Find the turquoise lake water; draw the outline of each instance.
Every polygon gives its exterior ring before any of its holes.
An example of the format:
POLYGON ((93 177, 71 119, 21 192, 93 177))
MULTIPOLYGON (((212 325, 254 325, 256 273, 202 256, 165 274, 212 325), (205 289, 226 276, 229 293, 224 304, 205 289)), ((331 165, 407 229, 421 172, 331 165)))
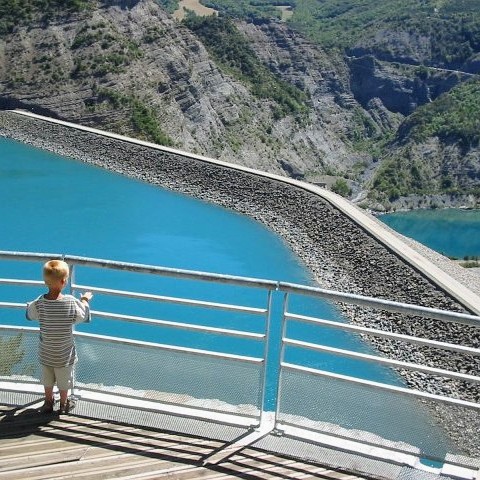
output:
POLYGON ((382 215, 378 218, 397 231, 420 242, 438 252, 448 256, 462 259, 466 256, 480 256, 480 210, 448 209, 440 210, 419 210, 382 215))
MULTIPOLYGON (((0 193, 0 215, 2 230, 0 250, 10 250, 68 254, 185 269, 285 281, 313 285, 312 277, 283 241, 263 226, 247 217, 201 201, 124 177, 80 162, 63 158, 16 142, 0 139, 1 162, 0 193)), ((123 275, 107 270, 100 273, 82 270, 81 283, 173 296, 186 296, 213 301, 239 303, 255 306, 265 306, 265 295, 254 291, 216 286, 212 293, 212 285, 135 275, 135 286, 131 284, 132 275, 123 275)), ((262 356, 262 346, 257 342, 190 333, 101 319, 89 325, 76 327, 87 332, 119 336, 236 353, 240 350, 252 355, 262 356)), ((160 307, 123 301, 118 298, 95 296, 94 309, 118 312, 121 305, 122 313, 188 321, 193 315, 198 323, 235 329, 243 319, 238 316, 206 311, 194 311, 166 305, 160 307)), ((369 351, 368 347, 355 336, 307 325, 290 328, 289 334, 304 340, 321 335, 330 346, 347 345, 358 351, 369 351)), ((309 352, 308 357, 312 367, 328 364, 340 373, 356 372, 367 379, 375 378, 384 371, 347 359, 331 365, 330 357, 309 352)), ((298 313, 343 321, 337 310, 325 302, 302 298, 292 298, 291 307, 298 313)), ((26 278, 41 279, 40 265, 20 265, 14 267, 26 278)), ((21 296, 10 300, 21 302, 39 294, 41 289, 21 290, 21 296)), ((18 311, 14 323, 31 326, 18 311)), ((297 350, 292 349, 290 355, 298 357, 297 350)), ((385 370, 385 378, 392 378, 385 370)), ((8 263, 4 268, 13 268, 8 263)))
MULTIPOLYGON (((249 218, 210 204, 121 176, 80 162, 63 158, 10 140, 0 139, 0 250, 10 250, 68 254, 185 269, 285 281, 313 285, 312 276, 282 240, 263 226, 249 218)), ((169 279, 160 281, 151 277, 119 275, 107 270, 102 275, 84 268, 81 272, 82 283, 175 296, 187 296, 214 301, 260 306, 262 297, 257 293, 203 285, 169 279)), ((95 318, 93 323, 78 329, 89 332, 192 347, 261 356, 262 348, 258 343, 242 340, 229 340, 211 335, 193 334, 95 318)), ((434 429, 424 429, 421 410, 415 411, 408 400, 398 399, 396 405, 399 428, 392 435, 390 422, 391 408, 384 399, 376 407, 379 419, 384 414, 385 422, 365 427, 362 416, 350 419, 348 408, 344 409, 345 418, 337 420, 350 428, 368 428, 387 438, 421 444, 425 450, 442 448, 441 436, 434 429), (404 402, 403 414, 398 408, 404 402)), ((370 364, 292 348, 287 351, 287 361, 296 361, 307 366, 398 385, 402 382, 388 370, 370 364)), ((289 328, 288 335, 299 340, 312 341, 321 338, 324 344, 370 353, 370 349, 359 337, 309 325, 303 325, 289 328)), ((117 299, 95 296, 93 309, 116 311, 121 303, 123 313, 192 320, 192 312, 187 309, 182 314, 169 305, 156 310, 149 306, 134 307, 117 299)), ((334 307, 325 302, 294 297, 289 308, 297 313, 340 321, 345 321, 334 307)), ((1 277, 41 279, 41 265, 5 262, 0 267, 1 277)), ((242 317, 195 312, 194 321, 203 324, 233 328, 243 321, 242 317)), ((11 302, 25 302, 42 293, 42 289, 28 288, 21 290, 3 286, 0 291, 11 302)), ((0 323, 31 326, 21 311, 0 310, 0 323)), ((319 410, 315 401, 306 407, 313 419, 319 410)), ((251 326, 252 331, 261 331, 261 327, 251 326)))

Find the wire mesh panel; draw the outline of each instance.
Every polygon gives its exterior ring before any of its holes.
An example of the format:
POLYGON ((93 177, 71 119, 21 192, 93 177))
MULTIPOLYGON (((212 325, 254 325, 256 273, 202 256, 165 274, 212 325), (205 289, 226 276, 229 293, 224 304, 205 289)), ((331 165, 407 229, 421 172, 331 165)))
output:
POLYGON ((280 411, 279 420, 342 437, 380 446, 390 447, 427 457, 444 458, 447 452, 459 451, 453 439, 449 437, 444 427, 435 418, 427 405, 418 400, 388 391, 383 391, 361 384, 357 384, 333 378, 326 378, 302 372, 284 371, 282 375, 282 394, 280 400, 280 411))
MULTIPOLYGON (((274 452, 291 457, 297 458, 314 463, 318 463, 331 468, 344 470, 344 473, 339 473, 339 478, 352 479, 357 478, 345 472, 354 472, 363 478, 376 479, 400 479, 402 468, 401 466, 390 461, 384 461, 374 458, 369 458, 354 452, 350 452, 329 448, 322 445, 304 441, 301 439, 292 438, 282 435, 268 435, 257 442, 252 446, 270 452, 274 452)), ((415 470, 416 475, 411 477, 405 477, 404 480, 436 480, 440 480, 440 477, 434 476, 423 476, 418 474, 418 470, 415 470)), ((323 477, 320 474, 318 478, 328 478, 327 476, 323 477)))
MULTIPOLYGON (((480 389, 478 340, 480 333, 478 317, 363 297, 354 297, 338 292, 331 295, 348 302, 358 324, 343 324, 335 319, 307 314, 291 303, 285 307, 282 346, 282 362, 277 413, 280 424, 294 426, 348 441, 352 440, 394 452, 401 452, 423 464, 436 468, 446 462, 476 467, 480 459, 478 436, 480 429, 480 389)), ((326 294, 320 289, 284 285, 287 291, 304 296, 326 294)))
POLYGON ((4 380, 39 383, 41 373, 38 358, 38 331, 27 331, 12 329, 0 329, 0 378, 4 380))
POLYGON ((263 362, 247 362, 219 356, 205 356, 184 351, 166 350, 121 342, 113 343, 91 338, 76 337, 79 359, 76 369, 76 387, 120 394, 168 403, 253 416, 258 416, 261 403, 263 362))
POLYGON ((462 400, 409 388, 401 384, 392 385, 288 364, 282 364, 279 401, 277 418, 281 429, 294 427, 294 438, 309 436, 308 432, 329 436, 333 446, 346 451, 356 451, 356 447, 351 445, 352 440, 358 444, 378 447, 387 452, 401 452, 422 467, 438 469, 447 463, 476 469, 480 468, 480 445, 478 441, 478 434, 480 427, 480 405, 474 402, 462 400))
POLYGON ((93 402, 88 400, 82 399, 75 408, 75 415, 80 415, 93 418, 117 422, 127 423, 131 425, 139 425, 150 428, 155 428, 178 433, 231 442, 240 437, 245 435, 246 427, 232 425, 179 415, 166 414, 158 411, 131 408, 117 405, 108 404, 101 402, 93 402))

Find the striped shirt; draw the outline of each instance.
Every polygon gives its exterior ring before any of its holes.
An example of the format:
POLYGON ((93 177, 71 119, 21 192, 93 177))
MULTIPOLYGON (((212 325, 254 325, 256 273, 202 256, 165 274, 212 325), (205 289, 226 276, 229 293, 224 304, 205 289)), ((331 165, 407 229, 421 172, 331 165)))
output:
POLYGON ((63 367, 73 365, 76 360, 76 352, 72 329, 74 323, 90 322, 90 312, 89 307, 71 295, 63 295, 60 299, 52 300, 47 299, 42 295, 32 302, 27 304, 26 316, 28 320, 38 320, 40 325, 39 357, 42 365, 54 367, 63 367))

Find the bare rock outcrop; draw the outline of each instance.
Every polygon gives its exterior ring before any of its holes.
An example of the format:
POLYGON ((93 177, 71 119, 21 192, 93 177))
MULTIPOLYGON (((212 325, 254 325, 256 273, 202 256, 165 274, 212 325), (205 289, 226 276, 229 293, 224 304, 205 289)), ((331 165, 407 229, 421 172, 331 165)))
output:
POLYGON ((50 19, 47 24, 40 19, 28 26, 19 26, 10 34, 0 38, 0 108, 22 108, 46 115, 132 136, 143 136, 158 143, 166 142, 185 150, 285 175, 295 170, 299 176, 315 178, 315 173, 323 173, 326 169, 343 170, 359 160, 360 155, 353 155, 347 139, 353 112, 338 104, 339 93, 347 89, 345 65, 339 58, 330 58, 319 48, 310 44, 281 24, 275 22, 261 26, 243 23, 239 25, 265 63, 279 76, 307 93, 306 113, 301 120, 292 115, 277 116, 273 100, 256 97, 247 86, 221 69, 195 35, 169 15, 153 0, 98 2, 95 9, 50 19))

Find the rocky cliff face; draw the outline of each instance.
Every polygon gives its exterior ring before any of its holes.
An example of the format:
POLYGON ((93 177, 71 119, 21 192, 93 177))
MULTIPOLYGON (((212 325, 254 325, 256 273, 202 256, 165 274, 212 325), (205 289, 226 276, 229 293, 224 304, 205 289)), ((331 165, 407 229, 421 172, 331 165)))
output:
POLYGON ((326 170, 343 170, 360 159, 353 155, 346 140, 353 111, 340 105, 337 98, 349 95, 345 65, 337 59, 335 63, 316 47, 307 43, 280 24, 253 25, 244 23, 240 25, 243 31, 253 42, 258 53, 271 68, 285 79, 297 85, 309 94, 307 114, 300 119, 289 116, 275 118, 271 101, 254 97, 246 86, 220 70, 199 40, 188 30, 179 24, 152 0, 99 3, 96 9, 52 20, 47 24, 38 22, 26 27, 17 27, 14 32, 0 40, 0 108, 22 108, 72 121, 139 137, 139 123, 143 126, 143 136, 161 143, 163 138, 178 148, 277 173, 315 180, 315 175, 326 170))
POLYGON ((50 113, 55 116, 126 133, 132 128, 128 119, 134 100, 157 111, 155 119, 173 141, 189 148, 206 142, 205 138, 217 138, 225 121, 235 116, 236 102, 244 93, 242 86, 224 77, 215 66, 202 46, 189 32, 176 25, 168 15, 152 1, 131 2, 129 9, 120 3, 100 7, 90 12, 60 19, 47 25, 37 25, 27 28, 19 28, 2 42, 2 63, 1 78, 3 106, 22 106, 50 113), (195 133, 193 126, 199 127, 195 133))
POLYGON ((443 93, 447 92, 470 76, 452 71, 430 69, 427 76, 424 70, 415 64, 403 64, 391 61, 383 61, 370 54, 359 57, 351 57, 348 62, 350 70, 351 88, 354 98, 369 111, 372 107, 371 101, 380 100, 383 106, 391 113, 399 113, 403 116, 407 116, 414 112, 416 108, 434 100, 443 93))
MULTIPOLYGON (((323 182, 325 178, 347 177, 353 198, 365 201, 371 177, 389 154, 397 155, 402 150, 393 145, 390 152, 379 152, 376 143, 397 130, 405 118, 421 105, 427 104, 466 78, 460 74, 430 67, 427 73, 417 65, 429 53, 425 38, 402 38, 393 58, 375 51, 375 45, 358 45, 349 51, 350 58, 331 51, 327 53, 278 21, 245 22, 236 19, 236 27, 248 40, 256 55, 276 77, 301 90, 306 95, 304 112, 279 115, 275 99, 256 96, 252 88, 218 63, 198 37, 161 8, 155 0, 92 0, 92 8, 75 13, 60 13, 49 19, 38 17, 0 37, 0 108, 19 108, 176 147, 180 149, 311 182, 323 182)), ((463 169, 467 153, 441 147, 422 160, 442 165, 441 170, 463 169)), ((468 67, 475 70, 476 60, 472 56, 468 67)))

